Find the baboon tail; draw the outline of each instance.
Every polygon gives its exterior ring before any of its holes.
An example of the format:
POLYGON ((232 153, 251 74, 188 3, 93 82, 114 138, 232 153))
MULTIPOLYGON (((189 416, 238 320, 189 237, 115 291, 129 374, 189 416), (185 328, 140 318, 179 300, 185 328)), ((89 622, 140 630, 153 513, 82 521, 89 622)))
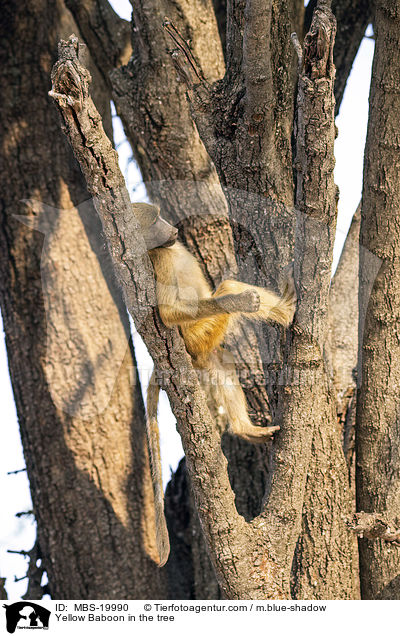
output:
POLYGON ((157 416, 157 411, 159 395, 159 386, 155 380, 155 372, 153 371, 148 388, 147 397, 147 413, 146 426, 150 460, 153 490, 154 494, 156 533, 156 542, 159 559, 159 567, 163 567, 168 559, 170 550, 169 538, 164 511, 164 498, 162 478, 160 450, 159 431, 157 416))
MULTIPOLYGON (((292 322, 296 306, 296 293, 293 281, 290 277, 286 282, 284 291, 281 297, 265 289, 257 287, 255 288, 260 296, 260 307, 259 311, 255 313, 254 318, 260 320, 272 321, 287 327, 292 322)), ((249 314, 246 318, 253 319, 253 315, 249 314)))

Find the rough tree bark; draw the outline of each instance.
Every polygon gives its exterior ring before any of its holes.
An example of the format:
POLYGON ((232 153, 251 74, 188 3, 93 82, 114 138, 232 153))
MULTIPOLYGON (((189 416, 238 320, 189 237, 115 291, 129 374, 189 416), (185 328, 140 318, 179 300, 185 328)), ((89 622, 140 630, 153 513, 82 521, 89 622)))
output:
POLYGON ((260 587, 271 586, 276 593, 276 585, 269 575, 264 581, 262 571, 250 582, 245 575, 249 570, 249 560, 254 559, 258 544, 255 534, 237 513, 227 473, 227 464, 201 389, 182 341, 176 329, 168 330, 162 324, 155 310, 155 297, 154 280, 149 261, 131 207, 128 193, 118 166, 116 154, 103 130, 100 118, 88 93, 88 73, 76 57, 77 41, 72 37, 69 42, 60 44, 60 60, 53 70, 53 94, 63 116, 65 130, 84 173, 90 191, 95 196, 97 208, 110 248, 116 272, 123 288, 127 306, 157 366, 178 423, 199 512, 220 584, 227 595, 235 599, 262 593, 260 587), (215 490, 220 494, 217 498, 210 496, 215 490), (241 558, 246 550, 246 559, 241 558))
POLYGON ((128 317, 101 236, 101 229, 91 203, 80 205, 89 197, 83 178, 60 130, 59 118, 48 96, 50 71, 60 33, 74 27, 61 3, 51 0, 21 1, 3 6, 0 22, 1 87, 0 128, 2 140, 0 182, 0 266, 1 304, 11 373, 42 555, 53 598, 142 598, 165 596, 158 569, 152 561, 152 495, 144 434, 144 409, 139 385, 134 383, 136 363, 130 342, 128 317))
MULTIPOLYGON (((339 111, 348 78, 352 68, 353 63, 358 51, 368 25, 372 19, 372 11, 371 0, 332 0, 332 9, 337 21, 337 31, 334 50, 334 60, 336 68, 335 95, 336 104, 335 109, 336 115, 339 111)), ((306 33, 311 22, 313 12, 317 4, 317 0, 310 0, 306 8, 304 25, 306 33)))
MULTIPOLYGON (((203 262, 206 274, 215 284, 221 275, 221 253, 232 253, 225 236, 226 221, 218 229, 208 216, 204 222, 187 223, 188 204, 193 215, 202 214, 210 205, 207 182, 215 183, 215 173, 211 165, 206 177, 201 165, 206 165, 206 155, 190 122, 183 98, 182 86, 177 85, 160 28, 160 20, 168 15, 184 36, 191 39, 192 49, 202 74, 210 81, 222 74, 222 58, 218 45, 212 56, 207 46, 210 36, 217 42, 214 18, 210 5, 202 6, 202 14, 207 20, 197 21, 198 10, 185 4, 156 1, 135 4, 133 40, 134 58, 126 68, 111 75, 110 86, 114 87, 116 102, 146 181, 162 179, 162 202, 173 221, 181 221, 182 238, 203 262), (194 197, 175 195, 176 187, 170 179, 206 180, 206 190, 196 182, 194 197)), ((294 29, 301 34, 303 30, 303 7, 301 2, 276 3, 272 2, 265 32, 269 34, 269 52, 266 59, 272 59, 268 110, 280 140, 278 162, 266 139, 262 144, 263 153, 252 152, 253 179, 249 181, 243 164, 246 157, 246 140, 226 163, 232 170, 226 175, 220 165, 218 172, 222 183, 226 183, 233 222, 241 277, 246 280, 275 284, 281 263, 291 259, 292 227, 290 206, 293 200, 293 185, 291 177, 291 140, 295 83, 293 52, 289 42, 289 34, 294 29), (269 211, 275 207, 265 204, 265 182, 278 184, 271 189, 273 199, 282 198, 289 210, 281 205, 278 214, 269 211), (257 183, 253 198, 236 193, 238 187, 250 188, 252 181, 257 183), (266 170, 261 155, 269 154, 269 163, 266 170), (268 265, 266 276, 260 263, 264 260, 268 265), (282 161, 287 177, 282 179, 282 161), (263 237, 262 245, 257 244, 258 236, 263 237), (248 233, 249 224, 257 231, 248 233), (249 247, 256 257, 249 258, 249 247)), ((225 80, 214 88, 220 93, 224 115, 218 129, 218 142, 222 147, 224 138, 231 140, 236 133, 243 103, 242 32, 245 24, 244 3, 228 3, 228 16, 224 12, 224 2, 214 2, 220 33, 228 26, 228 40, 223 42, 227 66, 225 80)), ((223 444, 229 460, 230 475, 240 512, 248 519, 257 514, 267 478, 265 460, 259 452, 228 438, 223 444)), ((338 40, 335 53, 339 66, 336 81, 337 108, 369 15, 362 2, 351 8, 344 2, 333 2, 333 8, 339 19, 338 40)), ((275 407, 282 363, 278 353, 279 334, 272 328, 263 334, 270 347, 262 352, 272 406, 275 407)), ((340 450, 335 441, 324 441, 335 445, 332 466, 321 446, 314 448, 322 473, 333 478, 324 488, 335 487, 337 470, 342 470, 340 450)), ((262 391, 255 392, 254 381, 247 394, 253 411, 266 410, 262 391)), ((83 27, 84 37, 95 58, 98 44, 93 29, 83 27)), ((225 217, 225 203, 216 184, 218 195, 212 202, 211 210, 225 217)), ((304 558, 303 571, 307 570, 312 555, 297 551, 296 558, 304 558)), ((85 0, 92 16, 98 15, 98 2, 85 0)), ((314 497, 315 481, 311 478, 309 507, 315 510, 314 497)), ((247 14, 247 33, 261 25, 258 19, 254 22, 247 14)), ((249 345, 242 338, 240 351, 254 350, 254 338, 249 345)), ((159 186, 157 182, 148 187, 154 198, 159 197, 159 186)), ((243 369, 257 366, 251 357, 243 363, 243 369)), ((77 16, 77 2, 69 0, 69 5, 77 16)), ((305 22, 308 29, 312 13, 308 8, 305 22)), ((324 540, 320 547, 321 561, 325 560, 324 540)), ((332 554, 331 562, 340 561, 340 553, 332 554)), ((251 129, 250 136, 259 136, 259 131, 251 129)), ((315 537, 310 537, 309 546, 315 545, 315 537)), ((198 569, 205 569, 201 561, 198 569)), ((229 255, 229 268, 233 259, 229 255)))
MULTIPOLYGON (((359 391, 358 504, 365 512, 354 516, 354 498, 341 442, 351 451, 355 351, 343 345, 354 340, 355 312, 328 312, 328 291, 335 217, 335 188, 333 182, 333 23, 328 1, 309 2, 304 21, 306 33, 300 66, 298 101, 294 109, 297 78, 294 52, 289 36, 292 31, 303 32, 303 5, 298 0, 284 1, 233 0, 227 3, 225 52, 226 74, 212 3, 156 0, 136 2, 129 48, 127 23, 118 19, 105 0, 67 0, 117 106, 152 198, 160 201, 172 221, 179 223, 182 238, 199 258, 210 281, 215 283, 237 267, 242 280, 276 286, 280 268, 294 256, 299 302, 295 323, 286 341, 276 328, 258 333, 269 396, 261 388, 252 406, 266 410, 269 401, 282 430, 273 449, 271 470, 267 473, 265 452, 229 440, 223 445, 229 458, 229 482, 220 443, 178 334, 164 329, 153 309, 155 288, 116 160, 87 94, 86 75, 71 44, 60 49, 61 60, 72 62, 74 72, 66 77, 64 63, 58 64, 54 77, 55 92, 72 143, 93 194, 98 198, 98 209, 126 301, 151 352, 157 360, 183 440, 196 503, 188 501, 186 478, 181 468, 167 491, 167 507, 177 547, 171 554, 169 594, 176 597, 216 598, 220 593, 211 576, 194 510, 198 511, 212 562, 223 594, 230 598, 356 598, 359 594, 355 532, 369 538, 361 540, 361 578, 364 597, 392 598, 398 596, 398 489, 396 485, 398 416, 394 386, 398 384, 396 339, 398 244, 395 219, 397 165, 392 156, 396 143, 397 95, 389 89, 399 81, 395 60, 384 69, 382 47, 375 61, 376 84, 373 88, 363 208, 364 247, 361 260, 360 333, 366 323, 362 383, 359 391), (166 45, 169 41, 160 25, 168 16, 167 30, 179 48, 172 56, 184 81, 179 84, 166 45), (367 311, 366 303, 372 282, 368 255, 382 264, 367 311), (383 478, 378 478, 370 457, 389 465, 383 478), (185 567, 172 585, 179 557, 185 558, 185 567), (379 345, 387 352, 385 369, 378 355, 379 345), (184 98, 186 85, 195 126, 184 98), (378 142, 385 147, 378 159, 374 149, 378 142), (261 497, 266 489, 266 499, 258 518, 261 497), (325 346, 330 326, 330 350, 325 346), (392 242, 387 240, 390 221, 392 242)), ((352 63, 371 14, 368 0, 333 0, 332 8, 339 21, 334 57, 338 65, 335 91, 337 112, 352 63)), ((330 296, 330 307, 344 301, 346 308, 353 306, 358 252, 352 237, 358 230, 355 221, 330 296)), ((377 37, 394 54, 399 43, 399 1, 378 2, 377 37)), ((213 0, 220 32, 224 27, 223 1, 213 0)), ((257 358, 245 359, 244 367, 257 364, 257 358)))
MULTIPOLYGON (((254 57, 260 52, 257 37, 253 38, 254 31, 268 32, 270 5, 250 3, 245 22, 246 28, 237 33, 234 42, 237 48, 243 47, 243 64, 238 63, 238 51, 231 61, 246 90, 242 108, 235 122, 235 128, 225 128, 230 101, 229 66, 224 83, 211 86, 204 80, 200 69, 193 70, 187 63, 189 55, 185 41, 181 40, 179 54, 176 59, 184 77, 188 79, 188 93, 194 118, 207 148, 214 161, 230 205, 230 211, 234 221, 241 215, 256 227, 260 238, 257 246, 265 261, 275 267, 291 254, 290 244, 293 222, 288 206, 293 180, 288 176, 290 151, 285 162, 285 152, 278 158, 271 149, 275 143, 280 147, 273 125, 283 134, 293 113, 289 107, 285 110, 285 100, 279 118, 273 119, 275 83, 281 81, 275 65, 268 66, 271 60, 271 51, 265 42, 262 58, 271 74, 259 70, 254 57), (249 196, 249 191, 259 196, 249 196), (257 80, 257 72, 263 80, 257 80)), ((357 594, 355 552, 352 538, 345 524, 345 516, 353 511, 339 432, 332 424, 332 404, 330 400, 324 417, 321 395, 329 395, 328 383, 321 389, 322 375, 319 383, 309 380, 310 406, 313 402, 312 393, 320 407, 319 415, 313 414, 319 424, 314 433, 303 511, 303 534, 296 551, 293 571, 297 585, 293 593, 302 597, 352 597, 357 594)), ((307 55, 311 56, 310 68, 305 68, 305 74, 314 73, 312 55, 316 51, 317 72, 309 78, 320 84, 314 89, 317 96, 322 89, 322 78, 317 75, 323 65, 325 50, 322 45, 330 38, 325 23, 311 29, 309 49, 307 55), (312 34, 321 43, 314 51, 312 34)), ((264 362, 274 367, 280 359, 278 347, 279 340, 268 333, 269 352, 264 353, 264 362)), ((318 145, 318 133, 312 131, 312 119, 308 123, 305 132, 311 145, 315 146, 319 161, 324 160, 323 150, 318 145)), ((320 197, 319 171, 309 157, 314 173, 304 179, 314 181, 319 185, 313 185, 316 202, 320 197)), ((327 117, 324 103, 314 115, 323 124, 327 117)), ((328 249, 321 262, 328 271, 329 253, 328 249)), ((333 135, 333 113, 331 109, 329 125, 333 135)), ((317 297, 322 311, 326 311, 323 299, 317 297)), ((236 236, 239 254, 241 231, 236 236)), ((321 331, 319 344, 324 343, 325 333, 321 331)), ((282 97, 279 92, 275 107, 281 104, 282 97)), ((248 280, 248 270, 242 270, 243 279, 248 280)), ((314 219, 314 227, 317 234, 318 219, 314 219)), ((325 281, 329 279, 329 272, 324 271, 325 281)), ((298 370, 293 364, 285 369, 298 370)), ((324 133, 328 123, 320 126, 324 133)), ((296 262, 301 263, 299 249, 296 262)), ((298 493, 299 501, 303 501, 300 489, 298 493)), ((322 13, 327 5, 321 2, 322 13)), ((310 288, 313 275, 309 273, 310 288)), ((299 425, 304 421, 300 413, 299 425)), ((302 463, 300 458, 298 464, 300 472, 302 463)), ((333 136, 328 147, 333 147, 333 136)), ((302 151, 307 158, 307 148, 302 151)), ((303 439, 298 439, 299 449, 303 439)), ((311 357, 308 364, 314 365, 311 357)))
MULTIPOLYGON (((260 516, 248 525, 236 512, 218 439, 179 338, 161 327, 156 314, 144 312, 154 303, 154 288, 143 246, 138 239, 137 226, 130 210, 129 199, 111 149, 102 131, 101 123, 88 94, 87 74, 76 58, 76 42, 72 40, 60 47, 60 61, 53 70, 53 93, 64 118, 65 129, 83 170, 90 189, 97 198, 97 206, 129 308, 161 372, 179 371, 187 379, 184 387, 169 375, 166 387, 181 433, 199 514, 219 581, 225 594, 231 598, 286 597, 290 595, 290 579, 293 554, 301 522, 302 505, 314 427, 302 433, 295 416, 300 413, 293 399, 282 393, 282 422, 296 420, 296 429, 284 428, 275 453, 275 470, 272 476, 267 505, 260 516), (155 337, 155 321, 162 339, 155 337), (202 440, 201 451, 195 442, 200 436, 202 440), (217 486, 219 497, 210 495, 217 486), (190 400, 191 409, 184 408, 190 400)), ((332 56, 334 30, 331 11, 322 2, 316 11, 302 57, 298 109, 298 200, 300 207, 296 237, 297 269, 296 278, 301 290, 297 324, 287 348, 291 361, 300 363, 300 381, 307 380, 310 420, 316 419, 317 439, 326 437, 333 447, 333 460, 341 457, 344 466, 333 466, 345 479, 346 469, 343 455, 338 454, 339 438, 325 432, 334 417, 322 361, 322 344, 326 327, 327 301, 336 212, 336 189, 332 181, 334 128, 333 121, 333 88, 334 70, 332 56), (319 254, 318 265, 310 268, 310 261, 300 256, 308 251, 319 254), (313 399, 318 389, 327 407, 318 407, 313 399), (321 187, 326 188, 323 210, 318 202, 321 187), (325 136, 322 143, 317 131, 316 121, 320 121, 325 136), (304 302, 302 294, 307 288, 313 303, 304 302), (316 375, 318 382, 310 383, 310 378, 316 375), (324 241, 319 237, 325 231, 324 241)), ((341 540, 342 554, 347 550, 347 570, 341 572, 341 580, 329 570, 334 560, 325 568, 331 576, 327 584, 339 586, 342 598, 355 596, 351 557, 351 534, 346 530, 343 518, 337 518, 337 509, 327 507, 323 500, 324 509, 314 511, 310 522, 326 524, 331 521, 331 539, 329 549, 335 550, 341 540)), ((190 84, 192 104, 207 87, 201 82, 197 88, 190 84)), ((342 517, 351 511, 348 489, 342 500, 342 517)), ((259 102, 257 83, 249 89, 255 104, 259 102)), ((253 44, 249 33, 249 69, 253 44)), ((287 393, 297 394, 293 384, 287 393)))
MULTIPOLYGON (((357 496, 358 510, 368 513, 382 513, 395 527, 399 525, 400 496, 399 468, 400 438, 399 386, 400 380, 400 238, 399 217, 400 195, 400 168, 398 158, 400 136, 398 123, 400 114, 400 61, 398 53, 400 45, 400 3, 396 0, 381 0, 376 3, 375 25, 376 43, 370 97, 370 114, 366 144, 360 244, 363 248, 360 254, 360 314, 366 313, 365 324, 360 323, 360 363, 357 417, 357 496), (375 280, 371 279, 370 254, 374 255, 380 266, 375 280)), ((400 547, 382 539, 374 540, 360 539, 361 588, 364 598, 398 599, 400 595, 400 547)))
MULTIPOLYGON (((233 276, 237 269, 226 203, 216 172, 194 126, 185 97, 185 87, 179 80, 170 55, 172 41, 161 29, 163 19, 168 15, 191 42, 195 55, 208 78, 216 80, 223 75, 225 68, 214 15, 211 2, 174 2, 153 0, 135 4, 132 27, 134 57, 125 68, 115 71, 110 63, 102 69, 109 73, 109 85, 147 188, 152 199, 162 204, 163 214, 179 227, 181 239, 198 258, 209 281, 215 288, 222 279, 233 276), (209 48, 209 41, 215 42, 215 47, 209 48)), ((229 463, 229 473, 239 511, 248 519, 259 513, 266 483, 268 449, 256 448, 240 440, 226 436, 223 447, 229 463), (251 466, 253 470, 243 470, 243 466, 251 466)), ((263 424, 269 413, 269 405, 255 331, 249 327, 231 344, 254 421, 263 424)), ((103 49, 112 53, 109 38, 103 37, 99 47, 99 34, 95 27, 102 19, 98 1, 88 0, 84 3, 68 0, 68 5, 79 24, 87 44, 98 66, 103 64, 103 49), (81 23, 82 4, 92 21, 81 23)), ((212 570, 206 566, 207 557, 201 548, 202 536, 195 515, 191 521, 194 551, 198 556, 198 562, 193 564, 196 594, 200 598, 215 598, 215 585, 212 570)), ((172 586, 175 578, 171 573, 170 580, 172 586)), ((107 29, 101 29, 100 34, 107 33, 107 29)))

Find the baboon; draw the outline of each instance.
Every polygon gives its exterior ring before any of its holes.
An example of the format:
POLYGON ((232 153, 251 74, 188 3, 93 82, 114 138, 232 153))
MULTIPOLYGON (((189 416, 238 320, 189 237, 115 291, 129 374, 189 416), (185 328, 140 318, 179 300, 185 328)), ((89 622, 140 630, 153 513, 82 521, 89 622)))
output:
MULTIPOLYGON (((158 309, 163 323, 168 327, 178 326, 195 368, 199 370, 199 377, 206 394, 211 411, 224 424, 227 431, 253 443, 263 443, 270 439, 279 426, 257 426, 252 423, 248 414, 247 403, 232 363, 227 366, 225 357, 230 355, 221 348, 225 338, 239 320, 247 319, 275 322, 286 327, 292 321, 295 309, 296 297, 292 276, 288 276, 282 298, 268 290, 233 280, 224 280, 213 293, 196 259, 177 239, 178 231, 161 217, 158 207, 144 203, 135 203, 132 207, 141 227, 148 252, 154 268, 158 309)), ((160 566, 164 565, 169 556, 169 541, 164 514, 164 500, 161 473, 157 411, 159 388, 154 371, 150 381, 147 397, 147 433, 149 444, 156 513, 156 538, 160 566)))

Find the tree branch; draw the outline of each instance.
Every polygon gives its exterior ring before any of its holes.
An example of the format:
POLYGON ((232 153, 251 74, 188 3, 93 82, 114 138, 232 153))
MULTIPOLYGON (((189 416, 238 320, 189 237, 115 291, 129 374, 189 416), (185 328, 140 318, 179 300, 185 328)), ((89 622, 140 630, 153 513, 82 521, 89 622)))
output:
POLYGON ((300 59, 301 67, 299 81, 297 104, 297 151, 295 164, 297 168, 297 187, 296 200, 297 218, 295 244, 295 266, 294 270, 298 299, 294 333, 308 340, 308 352, 299 350, 296 355, 298 360, 305 355, 304 361, 320 363, 322 359, 322 344, 325 340, 327 299, 330 282, 330 268, 336 224, 336 211, 337 189, 333 180, 334 157, 333 148, 335 136, 333 113, 333 85, 335 74, 332 55, 335 32, 335 22, 332 12, 322 1, 315 11, 310 30, 305 39, 303 53, 300 59))
POLYGON ((372 540, 381 539, 384 541, 400 546, 400 526, 398 520, 390 522, 384 515, 377 513, 372 513, 360 512, 355 514, 353 518, 349 523, 350 529, 356 533, 358 537, 372 540))
MULTIPOLYGON (((298 150, 296 164, 298 171, 298 232, 296 244, 296 279, 301 285, 297 323, 300 333, 294 332, 289 342, 284 370, 288 378, 286 387, 281 387, 277 421, 283 427, 276 442, 266 505, 262 516, 252 521, 252 527, 259 530, 274 529, 273 536, 269 538, 268 552, 274 555, 275 581, 288 595, 292 558, 300 531, 307 476, 310 469, 311 447, 318 460, 324 457, 324 448, 329 447, 332 459, 324 459, 327 469, 324 486, 331 489, 344 508, 351 513, 351 501, 347 487, 347 472, 337 433, 332 402, 326 398, 328 386, 322 355, 327 328, 327 306, 336 218, 337 191, 333 181, 334 105, 333 94, 334 72, 332 53, 334 37, 334 20, 325 2, 320 5, 306 43, 299 82, 298 150), (313 439, 313 426, 319 430, 313 439)), ((229 200, 232 218, 246 224, 257 221, 257 231, 263 238, 261 254, 270 269, 278 266, 290 251, 292 217, 284 224, 284 206, 277 205, 276 200, 291 201, 288 186, 293 179, 281 176, 279 186, 269 180, 270 174, 276 177, 279 172, 271 157, 263 164, 265 146, 250 160, 252 141, 239 114, 236 119, 238 99, 234 105, 231 93, 215 84, 210 90, 203 81, 190 87, 188 92, 193 114, 201 136, 215 162, 229 200), (268 218, 275 222, 273 233, 273 247, 268 244, 268 218), (247 196, 240 196, 240 189, 247 191, 247 196), (274 202, 269 204, 269 193, 274 202), (276 225, 278 218, 283 228, 276 225)), ((320 547, 318 558, 325 561, 325 568, 339 567, 338 551, 342 549, 352 562, 352 535, 342 524, 332 536, 330 557, 326 558, 326 548, 320 547)), ((321 535, 320 526, 329 530, 332 517, 322 519, 312 506, 315 486, 311 480, 308 491, 313 538, 321 535)), ((341 592, 349 598, 356 596, 351 573, 344 580, 341 592)), ((336 515, 336 508, 328 505, 328 515, 336 515)), ((317 471, 313 457, 313 478, 317 479, 317 471)), ((247 280, 249 270, 240 273, 247 280)), ((269 359, 276 360, 274 351, 269 359)))
MULTIPOLYGON (((310 460, 314 426, 329 425, 331 417, 331 407, 325 398, 326 384, 322 356, 322 345, 326 328, 326 313, 336 218, 336 188, 333 178, 334 157, 333 148, 335 137, 333 87, 335 73, 332 57, 335 28, 334 16, 322 2, 315 12, 310 31, 305 40, 299 79, 297 106, 297 216, 294 271, 298 302, 294 325, 288 338, 285 360, 288 370, 296 373, 296 379, 281 390, 279 409, 282 431, 273 450, 273 469, 266 509, 262 516, 279 529, 279 534, 285 545, 286 559, 292 559, 300 531, 307 474, 310 460), (326 407, 320 407, 325 401, 326 407)), ((291 573, 286 568, 286 584, 291 573)))
MULTIPOLYGON (((334 60, 336 68, 335 95, 336 104, 335 113, 337 115, 339 111, 344 92, 351 69, 367 27, 372 18, 371 0, 332 0, 332 9, 337 21, 337 31, 334 49, 334 60)), ((310 0, 305 10, 304 30, 307 31, 311 23, 312 15, 317 3, 316 0, 310 0)))
MULTIPOLYGON (((185 93, 185 84, 180 82, 167 49, 177 46, 160 28, 160 20, 165 15, 172 19, 185 44, 190 41, 195 62, 210 82, 223 77, 224 67, 212 3, 206 0, 194 0, 190 3, 180 0, 172 4, 167 0, 147 0, 135 2, 134 29, 135 54, 125 69, 119 69, 113 74, 114 98, 118 112, 123 120, 150 198, 162 206, 163 215, 179 227, 180 237, 199 261, 209 282, 215 288, 223 278, 237 277, 237 268, 226 200, 220 186, 216 172, 193 123, 185 93), (151 54, 149 60, 146 52, 149 45, 151 54)), ((224 453, 228 460, 231 483, 236 495, 236 505, 245 518, 252 518, 259 512, 264 490, 268 448, 255 447, 228 435, 224 441, 224 453), (241 470, 244 462, 250 467, 248 472, 241 470), (249 493, 249 482, 251 482, 250 497, 242 493, 249 493)), ((245 330, 241 330, 240 347, 233 346, 238 374, 243 384, 253 421, 265 425, 270 412, 266 384, 262 379, 262 364, 255 332, 247 324, 245 330)), ((196 540, 195 559, 202 562, 195 565, 196 586, 202 585, 204 573, 203 564, 208 558, 205 554, 201 559, 196 540)))
POLYGON ((335 136, 333 113, 334 104, 333 87, 335 72, 333 61, 333 46, 335 34, 335 20, 332 13, 322 1, 315 11, 310 30, 305 39, 302 60, 302 68, 299 79, 297 107, 297 153, 296 157, 297 177, 296 205, 297 209, 297 225, 295 249, 295 277, 299 296, 296 322, 301 329, 306 328, 320 353, 325 339, 327 302, 330 283, 330 268, 336 224, 336 215, 337 189, 333 180, 334 157, 333 148, 335 136))
POLYGON ((257 192, 263 197, 271 195, 274 199, 292 205, 293 201, 291 144, 291 128, 293 121, 293 102, 294 80, 291 62, 294 58, 289 36, 291 31, 291 15, 287 5, 273 0, 266 4, 257 0, 234 0, 228 4, 227 33, 227 69, 223 82, 216 82, 211 86, 204 81, 193 83, 185 71, 189 54, 188 46, 185 54, 177 57, 176 61, 181 68, 181 75, 186 83, 192 114, 200 135, 217 169, 221 182, 225 185, 245 191, 257 192), (279 33, 275 31, 279 22, 279 33))
MULTIPOLYGON (((303 515, 307 515, 308 532, 318 537, 322 528, 329 527, 332 533, 332 522, 320 518, 331 513, 319 500, 315 509, 311 510, 310 494, 317 490, 313 481, 317 476, 314 465, 328 448, 332 454, 332 463, 344 464, 339 444, 334 432, 335 420, 328 389, 328 383, 323 358, 323 350, 327 329, 327 305, 336 221, 337 190, 333 179, 335 130, 333 89, 335 73, 333 62, 333 47, 335 32, 335 19, 327 3, 320 2, 314 14, 310 30, 305 39, 298 84, 297 113, 297 150, 295 163, 297 172, 295 255, 294 272, 298 301, 293 327, 289 332, 286 346, 285 363, 291 382, 281 389, 279 407, 282 430, 273 449, 273 470, 269 496, 264 516, 268 520, 275 516, 274 527, 278 526, 289 555, 293 556, 302 525, 303 515)), ((315 552, 304 544, 304 532, 300 540, 299 554, 309 555, 308 568, 317 561, 315 552)), ((300 568, 297 585, 303 585, 303 572, 307 567, 301 559, 295 559, 295 568, 300 568)), ((307 598, 316 593, 295 589, 296 598, 307 598)), ((355 595, 348 580, 342 593, 351 598, 355 595)), ((326 561, 320 568, 326 568, 327 555, 321 547, 319 559, 326 561)), ((336 474, 337 468, 328 463, 327 475, 336 474)), ((343 500, 344 507, 350 511, 348 496, 339 495, 343 500)), ((332 541, 329 548, 335 554, 337 545, 332 541)), ((327 488, 332 486, 330 478, 324 476, 327 488)), ((340 546, 347 554, 348 544, 340 546)), ((335 557, 330 554, 329 561, 335 563, 335 557)))
POLYGON ((131 31, 129 22, 120 18, 115 12, 107 0, 65 0, 66 7, 70 10, 89 49, 94 62, 102 75, 108 87, 111 87, 109 73, 115 68, 126 64, 132 52, 130 36, 131 31))
POLYGON ((348 486, 347 469, 336 424, 336 416, 323 354, 328 330, 328 300, 337 210, 337 189, 334 183, 334 82, 333 47, 335 32, 335 19, 327 2, 319 2, 314 14, 309 33, 305 36, 297 103, 297 151, 295 163, 297 174, 296 208, 297 212, 294 273, 298 295, 298 307, 288 345, 287 363, 297 371, 298 379, 282 396, 283 421, 288 429, 300 431, 305 438, 301 441, 305 464, 303 506, 299 514, 302 530, 298 542, 292 571, 295 583, 293 591, 296 598, 357 598, 357 589, 353 575, 355 542, 343 521, 338 521, 338 511, 350 515, 353 510, 350 490, 348 486), (321 583, 317 592, 312 582, 317 575, 321 583))
MULTIPOLYGON (((105 235, 109 243, 115 269, 123 289, 128 309, 158 368, 163 386, 167 392, 181 435, 199 514, 220 585, 229 598, 246 598, 250 595, 265 594, 264 590, 254 589, 255 581, 248 581, 249 559, 255 559, 257 540, 255 534, 236 511, 233 493, 228 480, 226 460, 221 450, 219 438, 213 426, 204 395, 178 332, 164 327, 154 309, 155 303, 154 279, 136 220, 133 215, 128 193, 118 166, 117 156, 103 130, 100 119, 88 92, 89 76, 78 60, 78 43, 74 36, 67 42, 60 42, 59 59, 52 71, 53 88, 51 92, 60 110, 67 136, 79 161, 90 191, 94 197, 105 235)), ((277 595, 272 570, 266 582, 277 595)))
POLYGON ((246 4, 243 40, 243 71, 246 89, 245 107, 248 126, 254 126, 266 117, 273 122, 271 110, 273 103, 273 77, 271 65, 270 40, 272 0, 248 0, 246 4))

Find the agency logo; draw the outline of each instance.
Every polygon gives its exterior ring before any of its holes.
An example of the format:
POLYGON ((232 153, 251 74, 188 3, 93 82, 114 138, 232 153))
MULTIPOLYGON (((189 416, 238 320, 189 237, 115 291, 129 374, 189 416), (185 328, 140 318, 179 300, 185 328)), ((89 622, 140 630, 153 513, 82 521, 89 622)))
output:
POLYGON ((49 619, 51 612, 47 609, 35 603, 21 601, 8 605, 4 604, 3 606, 6 612, 6 627, 8 632, 12 634, 14 633, 16 629, 48 629, 49 619))

